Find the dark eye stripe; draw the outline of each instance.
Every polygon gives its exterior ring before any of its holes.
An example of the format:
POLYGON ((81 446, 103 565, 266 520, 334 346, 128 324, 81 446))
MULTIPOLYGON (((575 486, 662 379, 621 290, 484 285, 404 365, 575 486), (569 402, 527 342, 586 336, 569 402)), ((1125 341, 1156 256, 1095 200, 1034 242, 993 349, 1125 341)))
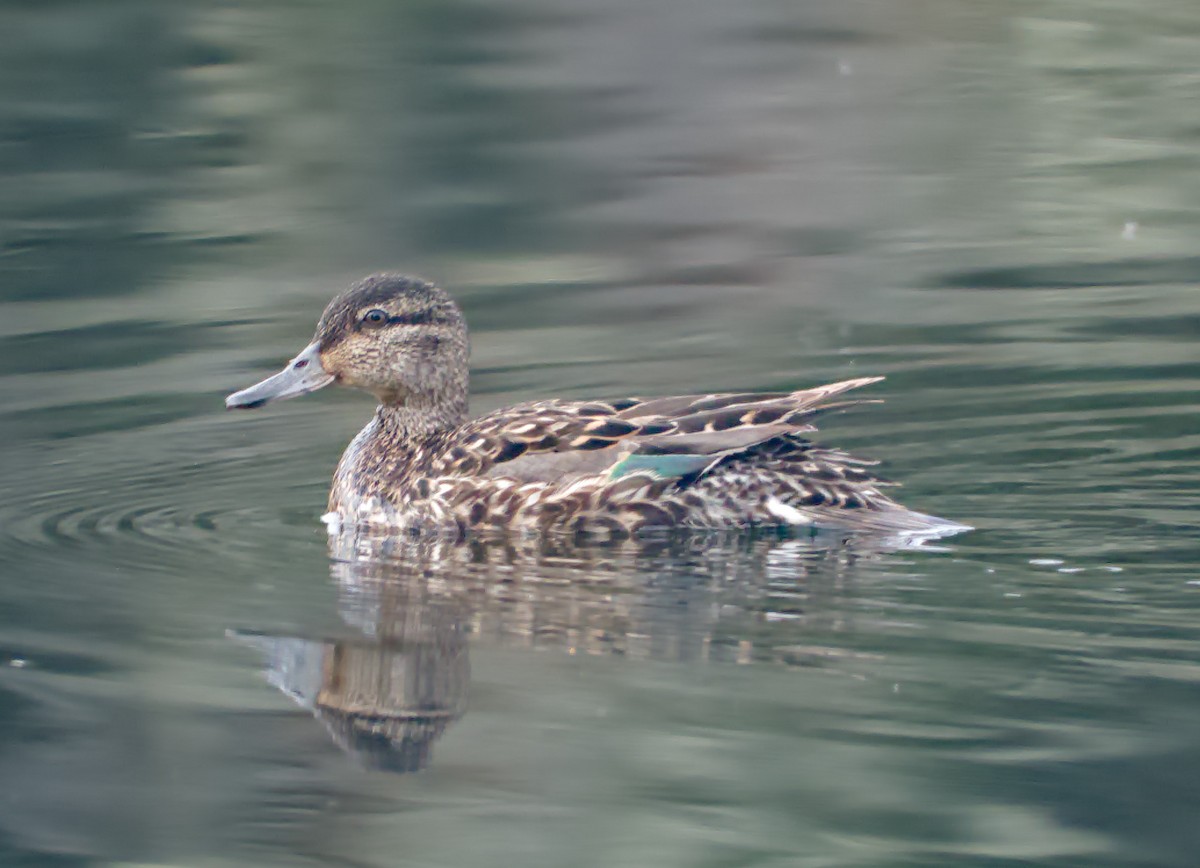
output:
POLYGON ((416 325, 428 324, 432 322, 433 318, 431 312, 427 311, 416 312, 393 316, 390 316, 387 321, 389 325, 393 324, 416 325))
POLYGON ((429 310, 421 310, 395 315, 390 315, 383 309, 375 308, 361 314, 358 320, 350 326, 356 331, 365 329, 370 330, 376 330, 395 325, 420 325, 442 323, 446 321, 437 311, 429 310))

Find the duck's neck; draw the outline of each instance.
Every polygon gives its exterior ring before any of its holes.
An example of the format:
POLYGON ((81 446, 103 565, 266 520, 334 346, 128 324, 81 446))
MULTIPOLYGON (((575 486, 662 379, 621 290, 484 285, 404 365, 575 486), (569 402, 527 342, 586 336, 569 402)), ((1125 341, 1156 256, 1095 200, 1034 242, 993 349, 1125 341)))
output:
POLYGON ((417 400, 412 396, 403 404, 384 403, 379 405, 376 412, 380 434, 394 442, 415 442, 461 425, 469 418, 466 396, 446 400, 432 401, 417 400))

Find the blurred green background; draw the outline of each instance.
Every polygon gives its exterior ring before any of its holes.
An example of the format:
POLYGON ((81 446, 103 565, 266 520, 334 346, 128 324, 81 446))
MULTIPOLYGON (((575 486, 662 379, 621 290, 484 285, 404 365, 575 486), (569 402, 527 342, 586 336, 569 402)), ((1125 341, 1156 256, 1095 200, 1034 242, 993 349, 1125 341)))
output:
POLYGON ((169 865, 1194 866, 1200 838, 1192 813, 1200 770, 1197 514, 1200 159, 1200 8, 1191 2, 548 0, 501 2, 15 2, 0 4, 0 707, 0 864, 18 866, 169 865), (475 409, 542 397, 796 388, 843 377, 885 373, 880 405, 826 421, 821 439, 882 459, 910 506, 979 527, 941 551, 822 551, 771 538, 645 553, 447 553, 434 564, 366 553, 350 567, 329 553, 319 518, 336 456, 371 411, 366 396, 328 392, 255 414, 224 414, 221 396, 274 370, 306 343, 325 300, 355 277, 387 268, 422 273, 453 291, 473 328, 475 409), (333 646, 441 685, 422 700, 454 713, 414 775, 382 772, 309 706, 333 646))

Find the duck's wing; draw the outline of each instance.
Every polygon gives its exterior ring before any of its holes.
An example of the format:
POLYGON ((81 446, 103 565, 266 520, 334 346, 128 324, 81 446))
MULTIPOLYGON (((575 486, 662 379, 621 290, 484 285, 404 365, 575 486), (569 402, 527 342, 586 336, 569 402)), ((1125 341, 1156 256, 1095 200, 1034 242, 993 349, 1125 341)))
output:
POLYGON ((665 397, 645 400, 634 398, 614 403, 619 419, 637 420, 660 417, 673 420, 680 429, 694 430, 696 425, 718 430, 744 425, 781 421, 782 417, 805 411, 823 411, 846 405, 828 403, 831 399, 851 390, 882 381, 885 377, 869 377, 843 381, 789 393, 734 393, 665 397))
POLYGON ((523 481, 551 481, 582 474, 608 474, 612 479, 639 472, 662 478, 697 477, 728 456, 746 452, 765 443, 815 431, 812 421, 818 413, 862 402, 831 400, 845 392, 881 380, 872 376, 789 393, 739 393, 681 396, 643 400, 632 398, 608 402, 545 401, 506 408, 480 418, 460 428, 430 469, 433 475, 518 478, 523 481))

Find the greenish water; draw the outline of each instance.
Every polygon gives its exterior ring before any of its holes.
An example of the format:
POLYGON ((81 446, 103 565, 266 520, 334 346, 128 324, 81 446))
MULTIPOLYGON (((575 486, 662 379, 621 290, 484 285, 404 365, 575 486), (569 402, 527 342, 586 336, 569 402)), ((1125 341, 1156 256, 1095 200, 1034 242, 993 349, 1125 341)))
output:
POLYGON ((0 865, 1195 866, 1200 848, 1200 554, 1198 550, 1200 129, 1194 115, 1200 16, 1193 3, 721 2, 156 3, 5 3, 0 14, 0 398, 0 865), (371 410, 364 395, 326 392, 251 414, 225 414, 222 395, 274 370, 306 343, 324 300, 351 279, 381 268, 422 272, 452 289, 472 323, 477 410, 532 398, 796 388, 846 377, 885 374, 877 405, 825 421, 821 439, 883 460, 905 504, 977 527, 938 550, 897 550, 765 538, 704 538, 636 551, 409 547, 378 539, 329 542, 319 519, 334 461, 371 410))

